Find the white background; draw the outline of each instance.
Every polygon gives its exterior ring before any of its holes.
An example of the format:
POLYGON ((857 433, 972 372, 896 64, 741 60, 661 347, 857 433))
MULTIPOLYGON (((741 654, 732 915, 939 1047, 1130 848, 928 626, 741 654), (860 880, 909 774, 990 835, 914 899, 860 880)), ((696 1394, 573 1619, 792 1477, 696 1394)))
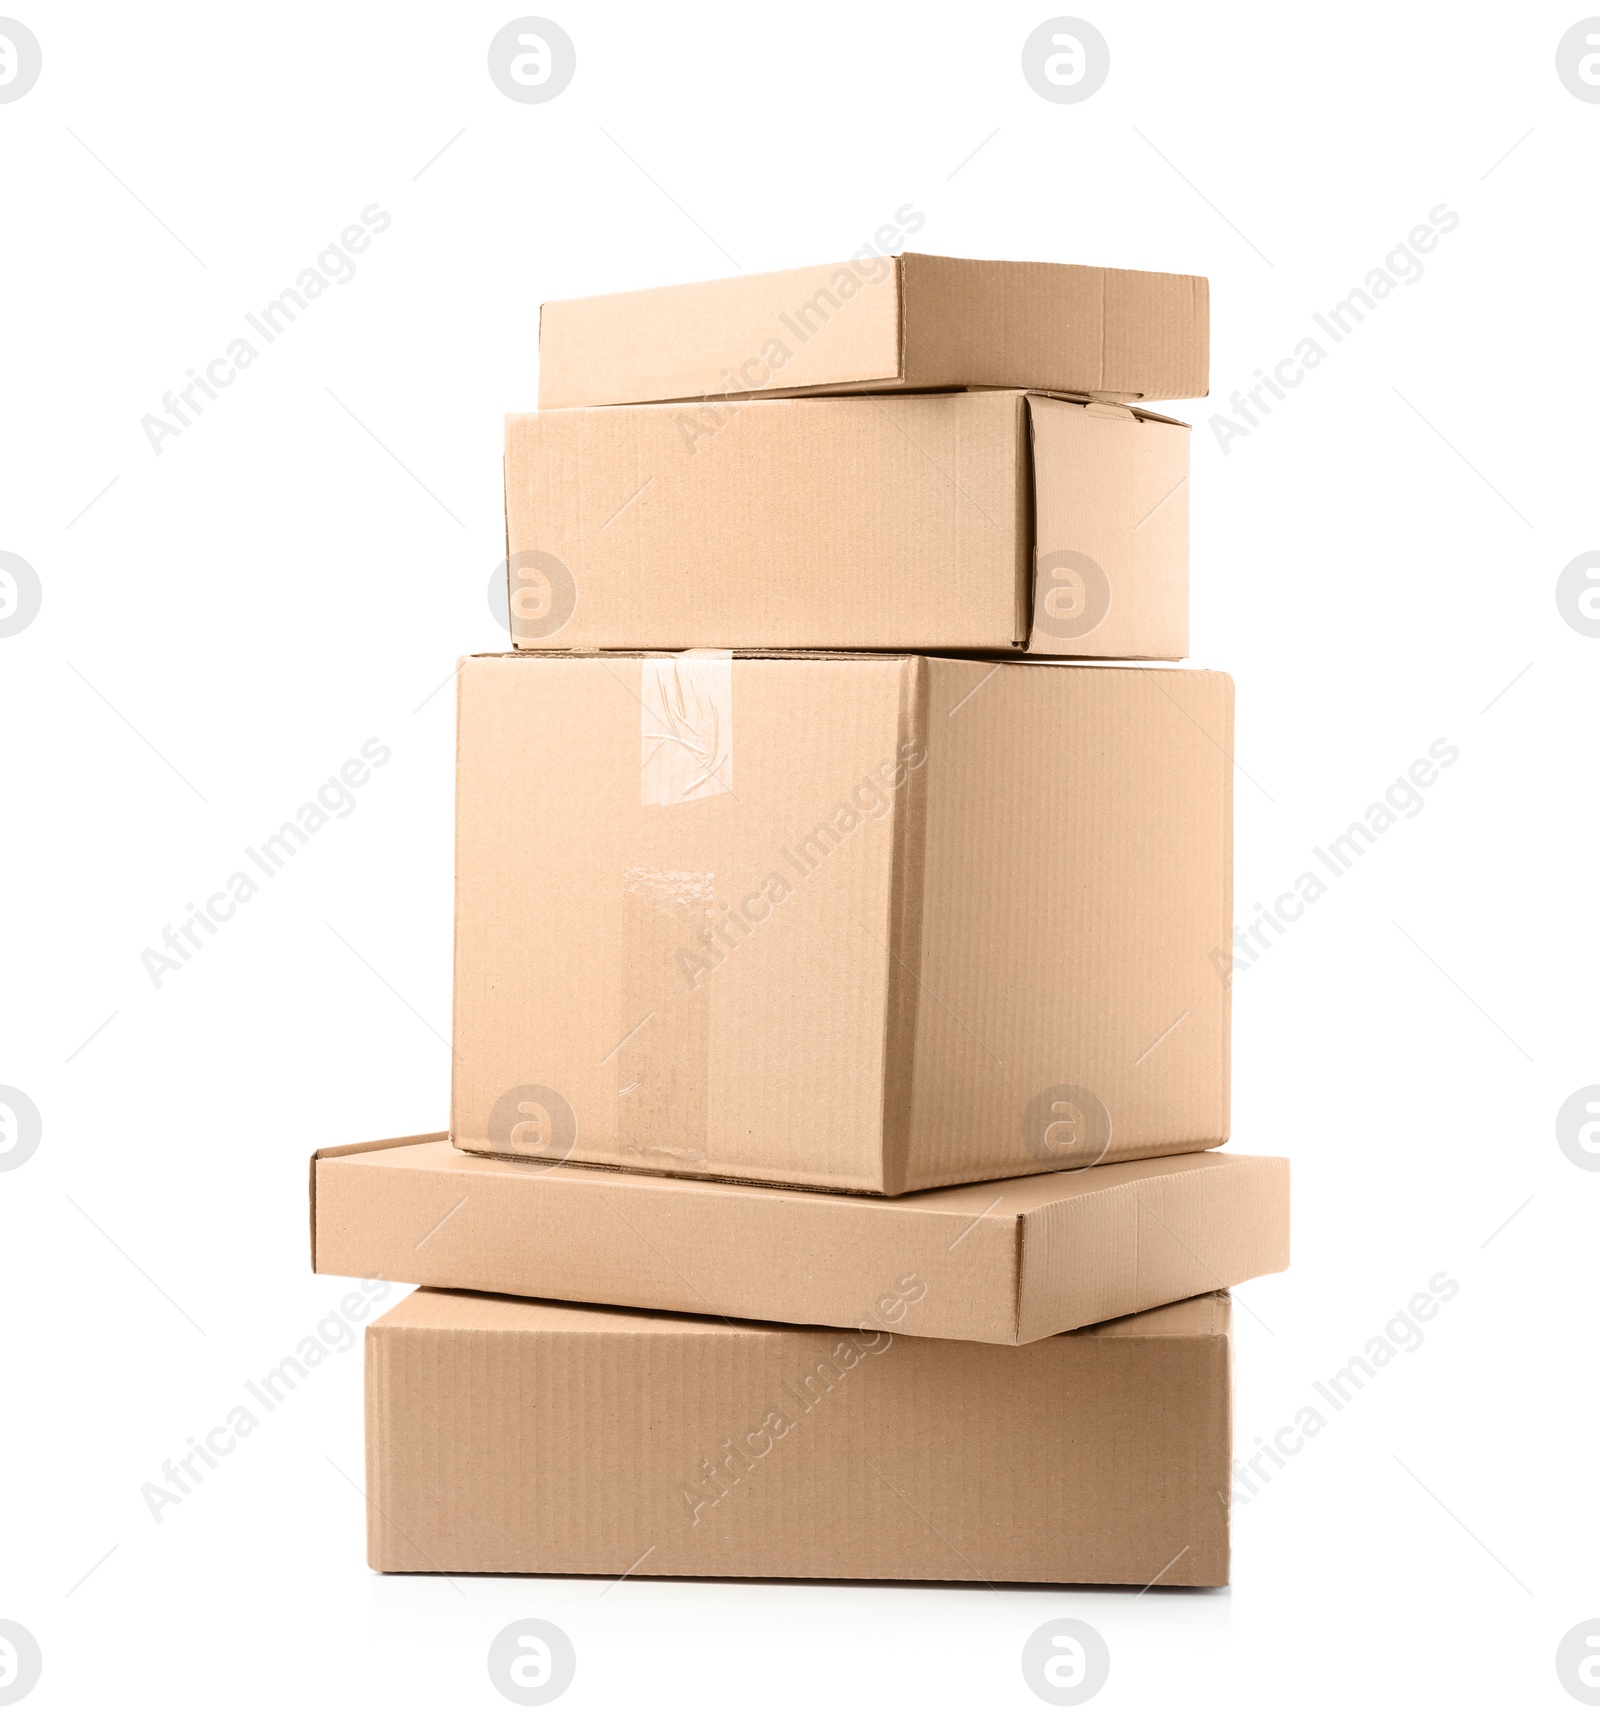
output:
POLYGON ((0 545, 39 571, 42 611, 0 648, 5 890, 0 1075, 41 1109, 42 1148, 0 1182, 7 1312, 0 1612, 39 1638, 45 1677, 17 1717, 506 1717, 484 1650, 512 1617, 551 1617, 578 1647, 578 1681, 552 1711, 571 1717, 1046 1717, 1018 1671, 1023 1639, 1048 1617, 1084 1617, 1110 1644, 1113 1670, 1089 1717, 1583 1717, 1555 1680, 1557 1640, 1596 1615, 1594 1235, 1600 1178, 1561 1155, 1552 1126, 1560 1102, 1599 1077, 1594 899, 1597 641, 1557 613, 1557 572, 1600 541, 1595 489, 1594 192, 1600 113, 1557 81, 1554 50, 1577 8, 1084 6, 1111 45, 1110 79, 1081 105, 1047 104, 1021 78, 1020 46, 1047 8, 558 6, 578 75, 546 106, 506 100, 484 62, 510 6, 63 7, 27 2, 44 76, 0 115, 5 349, 0 545), (502 645, 484 594, 501 549, 500 415, 536 402, 536 307, 542 299, 845 257, 909 201, 927 216, 916 249, 1204 272, 1213 284, 1213 399, 1175 409, 1194 419, 1194 659, 1238 678, 1237 903, 1274 897, 1440 736, 1461 759, 1260 961, 1236 976, 1235 1148, 1294 1158, 1295 1269, 1244 1289, 1238 1317, 1238 1447, 1274 1430, 1440 1270, 1461 1294, 1236 1517, 1235 1584, 1218 1594, 373 1577, 364 1566, 359 1347, 333 1357, 181 1506, 154 1522, 140 1490, 348 1291, 307 1271, 305 1161, 312 1146, 441 1127, 448 1099, 453 657, 502 645), (158 991, 139 956, 373 736, 393 758, 324 832, 158 991), (187 430, 153 454, 139 424, 373 202, 393 217, 358 264, 187 430), (1267 421, 1224 453, 1206 425, 1441 202, 1460 225, 1267 421))

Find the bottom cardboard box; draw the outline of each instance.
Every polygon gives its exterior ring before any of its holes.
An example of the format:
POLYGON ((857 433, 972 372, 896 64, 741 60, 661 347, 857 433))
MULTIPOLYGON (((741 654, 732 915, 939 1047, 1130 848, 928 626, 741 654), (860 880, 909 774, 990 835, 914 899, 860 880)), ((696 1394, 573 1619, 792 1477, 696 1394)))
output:
POLYGON ((1216 1586, 1228 1581, 1231 1424, 1230 1299, 1215 1293, 1017 1347, 852 1330, 804 1328, 421 1289, 367 1329, 366 1386, 369 1563, 378 1571, 761 1577, 1216 1586))

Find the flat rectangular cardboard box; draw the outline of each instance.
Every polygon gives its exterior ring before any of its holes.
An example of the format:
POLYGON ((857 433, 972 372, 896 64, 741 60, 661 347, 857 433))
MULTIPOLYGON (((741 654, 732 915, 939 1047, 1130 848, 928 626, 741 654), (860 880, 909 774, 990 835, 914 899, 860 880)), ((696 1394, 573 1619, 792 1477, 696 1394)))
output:
POLYGON ((1231 1424, 1229 1297, 1218 1293, 1017 1348, 895 1335, 889 1327, 842 1332, 519 1300, 503 1296, 417 1291, 366 1330, 368 1552, 373 1569, 396 1572, 791 1577, 1220 1587, 1228 1582, 1231 1424))
POLYGON ((1130 407, 992 391, 561 410, 507 416, 505 443, 508 595, 514 645, 530 649, 686 647, 980 650, 1127 659, 1179 659, 1188 652, 1188 427, 1130 407))
POLYGON ((1216 1147, 1227 1138, 1231 881, 1231 680, 1216 672, 873 655, 490 655, 463 661, 458 678, 457 879, 452 1141, 465 1150, 880 1194, 1216 1147))
POLYGON ((1288 1265, 1288 1164, 1284 1159, 1209 1152, 1029 1176, 889 1198, 831 1194, 492 1158, 460 1152, 441 1137, 321 1150, 312 1163, 312 1258, 317 1272, 522 1296, 845 1328, 891 1322, 899 1334, 1016 1345, 1240 1283, 1288 1265))
POLYGON ((1208 388, 1208 282, 1202 277, 1052 263, 954 259, 907 252, 785 271, 548 303, 540 307, 540 407, 589 406, 750 395, 994 387, 1030 389, 1110 400, 1172 400, 1205 396, 1208 388))

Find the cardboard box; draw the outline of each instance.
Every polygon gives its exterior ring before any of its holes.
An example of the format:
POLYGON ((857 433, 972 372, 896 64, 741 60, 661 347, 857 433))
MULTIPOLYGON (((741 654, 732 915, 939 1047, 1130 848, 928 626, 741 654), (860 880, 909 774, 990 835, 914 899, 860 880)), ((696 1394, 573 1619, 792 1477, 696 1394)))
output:
POLYGON ((1213 1147, 1227 1138, 1231 833, 1231 680, 1217 672, 867 655, 733 656, 726 653, 654 656, 496 655, 465 660, 459 674, 456 944, 452 1140, 466 1150, 886 1194, 1213 1147))
POLYGON ((366 1333, 368 1560, 377 1571, 775 1577, 1217 1586, 1228 1582, 1231 1424, 1229 1299, 1219 1293, 1018 1348, 900 1336, 883 1327, 845 1333, 422 1290, 373 1322, 366 1333))
POLYGON ((1111 400, 1171 400, 1204 396, 1208 388, 1208 283, 1201 277, 1045 263, 957 259, 907 253, 743 277, 543 304, 540 314, 540 407, 587 406, 748 395, 987 387, 1032 389, 1111 400))
POLYGON ((900 1334, 1015 1345, 1240 1283, 1288 1265, 1288 1164, 1284 1159, 1209 1152, 1022 1177, 890 1198, 831 1194, 496 1159, 460 1152, 441 1137, 321 1150, 312 1163, 312 1258, 317 1272, 439 1287, 836 1327, 890 1322, 900 1334))
POLYGON ((507 416, 505 450, 509 604, 515 645, 530 648, 791 648, 981 650, 1115 658, 1182 658, 1188 649, 1188 427, 1136 409, 998 391, 552 411, 507 416))

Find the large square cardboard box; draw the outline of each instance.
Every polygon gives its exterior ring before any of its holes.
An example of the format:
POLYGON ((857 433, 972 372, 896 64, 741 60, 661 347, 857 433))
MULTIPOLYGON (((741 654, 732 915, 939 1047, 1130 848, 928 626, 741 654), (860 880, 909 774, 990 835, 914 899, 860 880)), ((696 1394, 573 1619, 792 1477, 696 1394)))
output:
POLYGON ((1017 1348, 899 1336, 883 1325, 843 1333, 422 1290, 376 1320, 366 1332, 368 1560, 377 1571, 841 1578, 1220 1587, 1228 1581, 1230 1476, 1229 1299, 1220 1293, 1017 1348))
POLYGON ((1210 1152, 1029 1176, 889 1198, 832 1194, 581 1167, 510 1161, 464 1153, 435 1137, 320 1150, 312 1164, 312 1257, 318 1272, 403 1283, 843 1328, 889 1323, 897 1334, 1017 1344, 1237 1284, 1288 1267, 1288 1163, 1283 1159, 1210 1152))
POLYGON ((1227 1137, 1231 811, 1231 680, 1216 672, 866 655, 524 656, 470 658, 460 670, 452 1141, 470 1151, 886 1194, 1214 1147, 1227 1137))
POLYGON ((984 650, 1111 658, 1180 658, 1188 651, 1188 427, 1132 408, 994 391, 552 411, 507 416, 505 451, 508 595, 514 645, 530 648, 791 648, 984 650))
POLYGON ((1206 395, 1208 384, 1208 283, 1201 277, 1051 263, 973 260, 904 253, 786 271, 549 303, 540 307, 540 406, 583 406, 758 394, 978 387, 1021 388, 1115 400, 1172 400, 1206 395))

